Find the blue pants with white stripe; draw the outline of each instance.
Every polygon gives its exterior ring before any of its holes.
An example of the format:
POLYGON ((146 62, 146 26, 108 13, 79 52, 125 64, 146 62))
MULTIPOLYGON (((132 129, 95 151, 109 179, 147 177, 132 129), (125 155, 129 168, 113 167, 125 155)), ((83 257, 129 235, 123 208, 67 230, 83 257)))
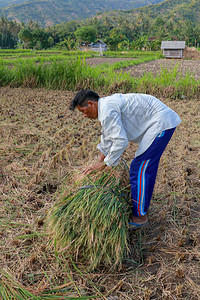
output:
POLYGON ((161 156, 172 136, 174 132, 175 128, 171 128, 173 129, 166 130, 157 135, 157 136, 149 148, 143 153, 137 157, 133 159, 130 168, 130 178, 131 190, 133 209, 133 214, 136 218, 144 215, 147 213, 150 203, 153 192, 159 163, 161 156))

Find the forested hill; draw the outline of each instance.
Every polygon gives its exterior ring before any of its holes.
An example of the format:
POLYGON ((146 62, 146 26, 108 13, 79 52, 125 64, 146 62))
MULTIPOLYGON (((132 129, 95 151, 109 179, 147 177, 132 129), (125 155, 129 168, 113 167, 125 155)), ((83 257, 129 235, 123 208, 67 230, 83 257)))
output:
POLYGON ((151 4, 156 4, 163 1, 163 0, 99 0, 34 0, 30 0, 25 2, 22 0, 0 0, 0 6, 5 6, 5 3, 12 4, 7 7, 2 7, 0 10, 0 15, 5 17, 10 20, 15 20, 21 22, 27 23, 30 19, 34 22, 37 22, 44 27, 51 26, 63 22, 90 17, 95 15, 96 13, 101 12, 121 9, 126 10, 145 6, 151 4))
MULTIPOLYGON (((4 17, 0 17, 0 48, 14 48, 17 46, 34 49, 46 49, 52 47, 57 47, 60 49, 77 50, 81 42, 86 42, 90 43, 100 39, 106 43, 111 50, 140 50, 144 48, 154 50, 160 49, 161 40, 184 40, 188 46, 200 47, 200 0, 166 0, 157 4, 131 10, 115 10, 102 13, 98 13, 89 18, 72 20, 72 21, 55 24, 50 22, 54 15, 51 7, 48 12, 47 5, 44 13, 38 9, 34 8, 36 18, 40 13, 40 19, 44 21, 43 28, 37 23, 27 20, 27 23, 19 23, 8 19, 4 17)), ((61 6, 57 5, 56 10, 59 17, 65 15, 61 6)), ((45 0, 37 1, 32 2, 38 5, 44 4, 45 0)), ((37 20, 34 15, 30 13, 29 17, 33 20, 37 20)), ((46 0, 46 4, 55 3, 54 0, 46 0)), ((23 14, 21 5, 15 6, 20 8, 19 14, 23 14)), ((73 4, 78 3, 78 0, 73 0, 73 4)), ((57 4, 63 4, 63 1, 58 1, 57 4)), ((31 5, 27 1, 25 5, 31 5)))
POLYGON ((6 7, 10 5, 17 4, 27 1, 28 0, 0 0, 0 7, 6 7))
POLYGON ((121 19, 131 20, 138 19, 139 14, 142 22, 143 17, 150 20, 157 18, 161 18, 169 23, 170 19, 172 22, 176 21, 185 22, 189 21, 196 26, 200 25, 200 0, 166 0, 155 5, 150 5, 136 9, 126 10, 127 11, 109 12, 103 13, 100 17, 104 18, 108 18, 121 19))

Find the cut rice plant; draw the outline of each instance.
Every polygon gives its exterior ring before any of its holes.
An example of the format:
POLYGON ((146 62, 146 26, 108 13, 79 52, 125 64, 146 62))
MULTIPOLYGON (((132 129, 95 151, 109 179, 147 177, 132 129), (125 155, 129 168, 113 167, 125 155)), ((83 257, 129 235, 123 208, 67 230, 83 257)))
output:
POLYGON ((93 269, 101 265, 107 266, 120 267, 128 251, 128 218, 130 210, 128 199, 129 197, 129 180, 128 171, 121 164, 114 168, 90 175, 85 177, 74 185, 72 190, 68 192, 67 196, 54 206, 50 214, 50 232, 55 239, 55 243, 60 251, 66 251, 66 255, 70 255, 74 259, 84 262, 88 264, 89 269, 93 269))
POLYGON ((94 295, 90 296, 78 296, 74 293, 72 288, 69 288, 70 285, 73 285, 71 281, 60 286, 51 287, 51 289, 47 289, 47 285, 40 287, 35 285, 33 286, 25 286, 18 281, 14 276, 4 269, 0 271, 0 300, 29 300, 27 299, 35 300, 43 300, 66 299, 74 299, 85 300, 94 299, 98 296, 94 295))
POLYGON ((21 284, 14 279, 6 270, 2 270, 0 273, 0 299, 5 300, 15 299, 22 300, 30 299, 37 300, 41 299, 40 297, 33 294, 21 284))

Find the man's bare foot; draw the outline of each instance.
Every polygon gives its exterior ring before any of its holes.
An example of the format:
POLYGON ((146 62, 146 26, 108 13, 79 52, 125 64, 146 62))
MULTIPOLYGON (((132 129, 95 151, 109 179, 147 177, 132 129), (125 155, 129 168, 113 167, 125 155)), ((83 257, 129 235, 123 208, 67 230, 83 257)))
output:
POLYGON ((133 216, 131 220, 131 222, 139 225, 146 224, 148 222, 148 218, 147 215, 146 215, 139 217, 135 217, 133 216))

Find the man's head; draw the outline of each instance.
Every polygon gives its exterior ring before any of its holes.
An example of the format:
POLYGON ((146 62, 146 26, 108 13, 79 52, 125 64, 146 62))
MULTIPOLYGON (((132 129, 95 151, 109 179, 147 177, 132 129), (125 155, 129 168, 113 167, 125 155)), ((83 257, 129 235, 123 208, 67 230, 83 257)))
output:
POLYGON ((73 100, 71 101, 70 105, 70 109, 73 110, 77 107, 79 111, 83 113, 84 116, 91 119, 96 119, 98 116, 98 101, 100 97, 99 98, 98 94, 90 90, 86 89, 82 90, 80 90, 75 96, 73 100))

